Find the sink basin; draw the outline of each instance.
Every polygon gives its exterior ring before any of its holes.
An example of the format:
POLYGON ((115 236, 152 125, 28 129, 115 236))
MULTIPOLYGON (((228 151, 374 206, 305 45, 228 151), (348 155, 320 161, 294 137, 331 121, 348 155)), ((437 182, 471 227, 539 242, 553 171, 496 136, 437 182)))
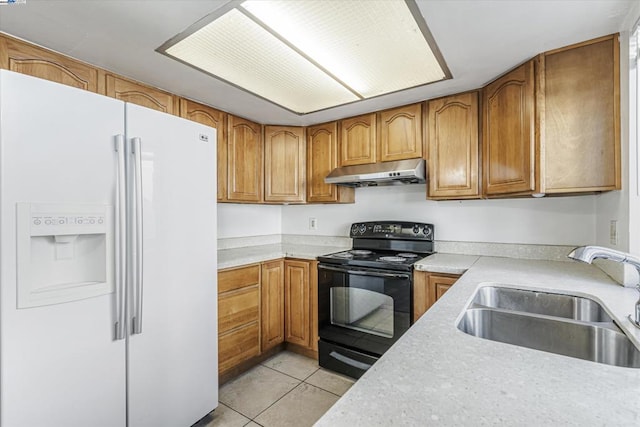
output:
POLYGON ((473 300, 474 304, 488 307, 546 315, 590 322, 609 322, 613 321, 600 304, 588 298, 563 294, 556 294, 527 290, 490 286, 479 288, 473 300))
POLYGON ((458 322, 458 329, 470 335, 481 338, 610 365, 631 368, 640 368, 640 352, 614 322, 601 305, 591 299, 569 295, 548 293, 517 289, 490 286, 480 288, 458 322))

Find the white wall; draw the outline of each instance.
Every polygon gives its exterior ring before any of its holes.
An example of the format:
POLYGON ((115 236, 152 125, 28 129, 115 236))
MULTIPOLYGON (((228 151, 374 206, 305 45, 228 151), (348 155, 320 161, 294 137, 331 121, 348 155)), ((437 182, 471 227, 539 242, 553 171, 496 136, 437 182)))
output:
POLYGON ((621 122, 621 161, 622 191, 609 192, 596 196, 596 239, 595 244, 624 251, 629 251, 629 119, 629 45, 628 41, 629 37, 628 31, 620 34, 620 90, 621 106, 620 110, 621 122), (613 244, 610 240, 610 224, 611 220, 616 220, 618 225, 618 242, 613 244))
POLYGON ((350 223, 371 220, 402 220, 434 223, 437 240, 562 245, 594 244, 595 238, 595 196, 560 197, 535 199, 479 200, 439 202, 425 200, 425 185, 409 185, 356 189, 356 203, 345 205, 318 205, 284 206, 282 212, 282 233, 287 234, 307 234, 348 236, 350 223), (309 230, 309 217, 318 219, 318 231, 309 230))
POLYGON ((242 204, 232 204, 220 203, 217 210, 218 218, 218 238, 242 237, 263 235, 282 234, 282 206, 242 204))
MULTIPOLYGON (((632 7, 622 26, 620 34, 620 61, 621 135, 622 183, 623 191, 602 194, 596 198, 596 244, 640 255, 640 199, 638 189, 638 135, 637 84, 637 71, 631 57, 629 38, 635 24, 640 18, 640 3, 636 2, 632 7), (618 244, 612 244, 609 239, 610 223, 614 219, 618 220, 618 244)), ((599 266, 615 279, 629 286, 638 283, 638 277, 635 269, 615 263, 599 262, 599 266)))

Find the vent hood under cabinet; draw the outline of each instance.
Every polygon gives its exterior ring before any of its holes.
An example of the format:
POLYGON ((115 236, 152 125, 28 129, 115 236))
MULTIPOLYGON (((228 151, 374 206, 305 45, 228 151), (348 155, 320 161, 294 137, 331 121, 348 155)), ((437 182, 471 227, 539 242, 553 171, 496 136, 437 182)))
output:
POLYGON ((340 167, 333 170, 325 179, 325 183, 354 187, 393 185, 421 183, 425 183, 426 167, 424 159, 410 159, 408 160, 394 161, 361 165, 340 167))

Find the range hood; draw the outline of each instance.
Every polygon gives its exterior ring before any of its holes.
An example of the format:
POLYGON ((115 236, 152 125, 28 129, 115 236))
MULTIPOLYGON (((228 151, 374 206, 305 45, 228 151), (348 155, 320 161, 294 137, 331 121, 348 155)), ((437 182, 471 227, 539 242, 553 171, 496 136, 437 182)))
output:
POLYGON ((426 168, 424 159, 410 159, 404 160, 362 165, 340 167, 333 170, 325 179, 325 183, 354 187, 376 186, 421 183, 426 183, 426 168))

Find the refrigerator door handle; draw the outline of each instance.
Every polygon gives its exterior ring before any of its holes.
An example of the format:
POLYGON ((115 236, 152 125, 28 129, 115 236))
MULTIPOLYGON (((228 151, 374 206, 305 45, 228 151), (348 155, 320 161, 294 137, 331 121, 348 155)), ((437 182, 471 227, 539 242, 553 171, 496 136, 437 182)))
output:
POLYGON ((135 193, 133 202, 134 210, 135 230, 134 243, 135 247, 133 301, 134 299, 134 310, 132 320, 132 334, 138 334, 142 333, 143 272, 143 208, 142 185, 141 138, 135 136, 132 140, 132 149, 134 160, 134 179, 135 193))
POLYGON ((114 340, 123 340, 125 337, 125 320, 126 316, 125 309, 126 260, 127 253, 126 248, 127 243, 126 198, 126 178, 125 149, 125 137, 122 135, 115 135, 115 150, 117 154, 117 174, 116 189, 115 212, 115 315, 116 319, 114 327, 114 340))

